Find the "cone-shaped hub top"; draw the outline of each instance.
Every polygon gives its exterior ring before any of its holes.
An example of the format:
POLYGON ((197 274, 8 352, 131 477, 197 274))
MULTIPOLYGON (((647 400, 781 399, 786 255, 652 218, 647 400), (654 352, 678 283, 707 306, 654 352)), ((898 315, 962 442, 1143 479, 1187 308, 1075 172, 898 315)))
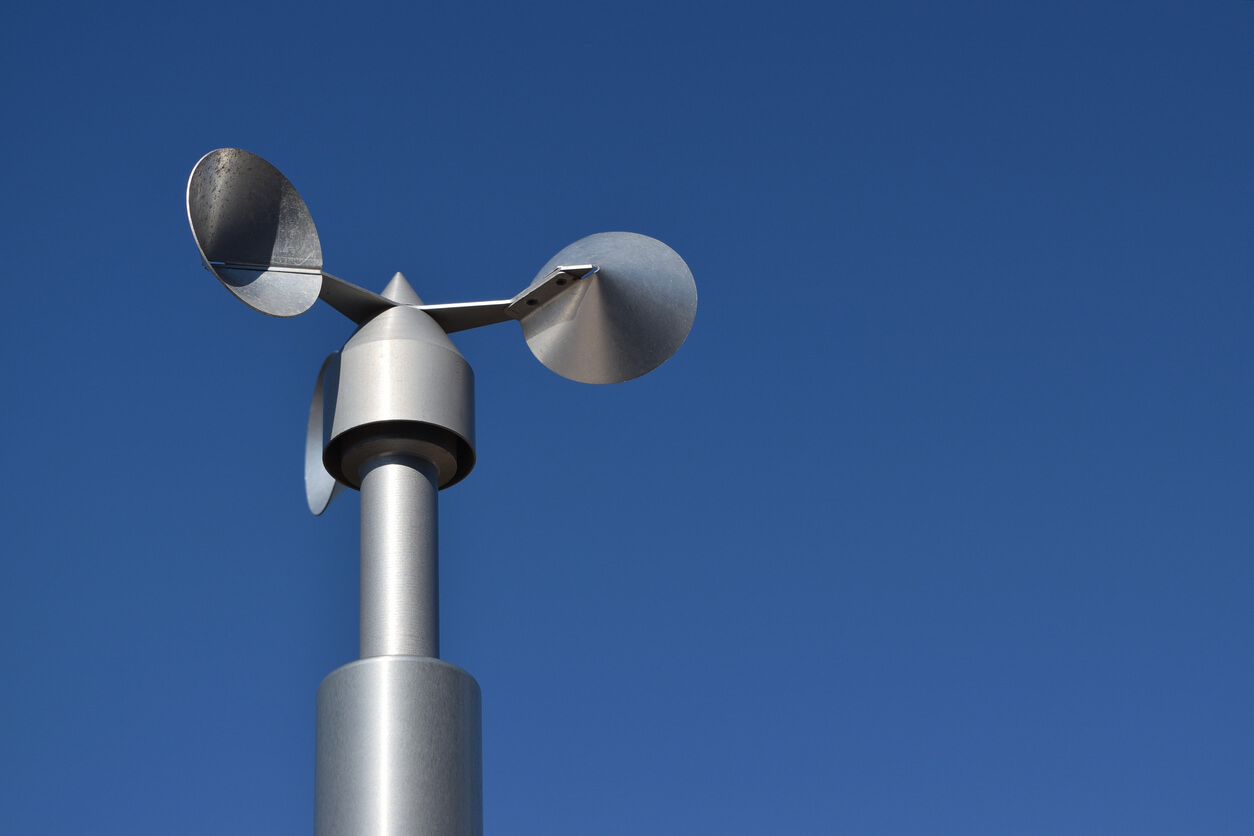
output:
POLYGON ((401 272, 397 272, 381 294, 385 298, 403 305, 422 305, 423 303, 419 296, 406 279, 401 272))

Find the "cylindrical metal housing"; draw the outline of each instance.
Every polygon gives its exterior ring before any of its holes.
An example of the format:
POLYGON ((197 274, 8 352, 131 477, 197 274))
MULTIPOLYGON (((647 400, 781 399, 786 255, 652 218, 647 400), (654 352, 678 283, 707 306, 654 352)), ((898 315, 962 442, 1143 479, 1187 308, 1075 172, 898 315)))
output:
POLYGON ((439 657, 437 471, 432 461, 412 456, 383 455, 366 461, 361 470, 360 656, 364 658, 389 655, 439 657))
POLYGON ((318 690, 315 780, 315 836, 482 836, 482 796, 480 690, 473 678, 460 668, 437 659, 389 656, 360 660, 341 667, 325 678, 318 690))
POLYGON ((338 367, 328 369, 325 386, 336 393, 334 398, 326 398, 324 426, 329 428, 323 459, 327 471, 338 481, 359 488, 359 467, 367 458, 380 453, 410 452, 436 462, 439 487, 445 487, 465 477, 474 464, 474 409, 473 374, 470 367, 438 324, 418 308, 398 306, 379 314, 361 327, 348 341, 340 353, 338 367))

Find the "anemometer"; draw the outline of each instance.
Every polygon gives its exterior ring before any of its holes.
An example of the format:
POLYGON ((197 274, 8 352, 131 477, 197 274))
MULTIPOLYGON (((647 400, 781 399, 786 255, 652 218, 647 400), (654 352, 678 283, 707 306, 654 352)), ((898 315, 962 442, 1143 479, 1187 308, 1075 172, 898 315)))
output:
POLYGON ((220 149, 203 156, 191 172, 187 192, 188 218, 205 267, 233 294, 257 311, 276 317, 299 316, 321 299, 357 326, 345 344, 324 361, 315 384, 306 437, 305 485, 309 509, 320 515, 346 486, 361 492, 360 658, 330 673, 318 688, 315 782, 315 834, 482 834, 480 689, 468 672, 439 659, 437 492, 463 479, 475 464, 474 375, 448 334, 514 320, 520 324, 527 346, 546 367, 573 381, 602 384, 627 381, 659 367, 683 344, 695 317, 697 297, 693 276, 680 256, 658 240, 628 232, 597 233, 567 246, 540 269, 527 287, 509 299, 427 306, 399 272, 379 295, 325 272, 320 243, 310 212, 293 185, 274 166, 246 150, 220 149))

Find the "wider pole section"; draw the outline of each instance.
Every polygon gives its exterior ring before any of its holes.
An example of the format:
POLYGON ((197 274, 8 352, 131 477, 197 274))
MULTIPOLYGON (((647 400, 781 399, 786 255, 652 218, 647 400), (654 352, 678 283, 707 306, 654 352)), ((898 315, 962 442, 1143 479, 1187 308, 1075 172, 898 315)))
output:
POLYGON ((368 461, 361 467, 361 530, 360 657, 409 656, 439 658, 437 467, 428 460, 410 455, 383 455, 368 461))

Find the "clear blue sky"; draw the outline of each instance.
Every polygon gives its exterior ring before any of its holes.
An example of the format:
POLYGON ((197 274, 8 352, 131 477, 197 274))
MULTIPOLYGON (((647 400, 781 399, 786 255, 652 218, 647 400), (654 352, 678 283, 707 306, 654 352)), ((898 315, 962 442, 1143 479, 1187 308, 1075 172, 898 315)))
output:
POLYGON ((512 323, 456 338, 477 374, 479 462, 468 479, 441 494, 443 656, 474 674, 484 692, 485 823, 489 834, 1248 834, 1254 831, 1254 328, 1254 3, 1237 0, 684 3, 279 4, 266 1, 189 6, 127 3, 14 6, 0 34, 5 185, 0 194, 8 352, 0 371, 5 462, 0 608, 0 831, 16 834, 309 834, 312 824, 314 693, 321 678, 357 653, 357 495, 348 493, 320 519, 304 508, 303 431, 316 372, 352 327, 324 305, 293 321, 252 313, 201 269, 182 205, 188 173, 201 154, 226 145, 261 153, 296 183, 317 221, 328 271, 378 291, 400 269, 428 303, 510 297, 562 246, 593 232, 627 229, 661 238, 685 256, 701 300, 689 342, 658 372, 617 387, 571 384, 535 362, 512 323))

